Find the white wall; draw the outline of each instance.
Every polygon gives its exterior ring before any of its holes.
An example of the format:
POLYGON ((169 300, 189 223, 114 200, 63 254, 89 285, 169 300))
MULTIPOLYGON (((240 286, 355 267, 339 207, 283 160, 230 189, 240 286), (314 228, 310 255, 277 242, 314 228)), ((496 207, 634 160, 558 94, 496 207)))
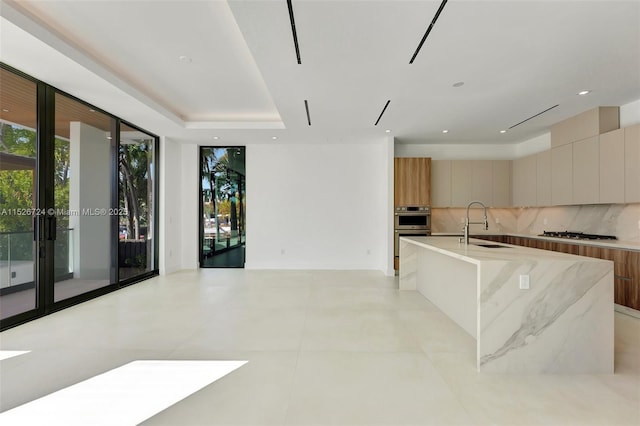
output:
POLYGON ((626 104, 620 107, 620 126, 621 128, 630 126, 636 124, 640 123, 640 98, 639 100, 626 104))
POLYGON ((180 221, 179 225, 181 241, 180 245, 181 263, 182 269, 194 269, 198 268, 199 220, 199 147, 194 144, 185 144, 181 144, 181 153, 179 161, 172 161, 172 167, 175 167, 181 175, 180 206, 180 221))
POLYGON ((160 179, 159 183, 160 197, 159 213, 160 227, 160 250, 159 269, 162 276, 178 270, 182 268, 180 223, 182 223, 181 193, 182 181, 182 169, 176 165, 181 165, 181 148, 180 143, 164 137, 160 139, 160 179))
POLYGON ((254 145, 247 146, 247 226, 246 267, 251 269, 376 269, 389 273, 389 229, 385 225, 389 220, 389 145, 386 139, 365 144, 326 144, 284 145, 280 144, 254 145))
POLYGON ((506 159, 506 160, 514 158, 516 154, 516 148, 514 145, 502 144, 452 144, 448 145, 442 144, 395 144, 395 157, 429 157, 435 160, 467 160, 472 159, 477 160, 490 159, 495 160, 506 159))
POLYGON ((85 209, 103 209, 106 213, 110 206, 111 190, 110 186, 111 168, 110 155, 111 145, 106 132, 80 122, 70 122, 70 166, 69 209, 79 214, 69 216, 69 227, 73 229, 73 242, 74 274, 75 278, 109 280, 111 260, 109 239, 111 217, 107 214, 90 215, 81 213, 85 209))

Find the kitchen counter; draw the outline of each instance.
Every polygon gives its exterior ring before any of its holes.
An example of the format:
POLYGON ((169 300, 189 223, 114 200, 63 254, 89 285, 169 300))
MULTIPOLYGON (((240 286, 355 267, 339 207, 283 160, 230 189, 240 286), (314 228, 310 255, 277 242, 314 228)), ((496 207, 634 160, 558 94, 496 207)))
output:
MULTIPOLYGON (((613 373, 613 262, 609 261, 500 243, 498 248, 488 248, 472 244, 466 245, 451 237, 400 237, 400 290, 417 290, 477 340, 477 369, 482 372, 503 373, 613 373), (529 279, 529 289, 521 289, 522 276, 529 279)), ((484 240, 471 239, 470 243, 487 244, 484 240)))
MULTIPOLYGON (((476 234, 476 237, 480 238, 484 235, 499 235, 537 239, 541 240, 552 241, 569 244, 589 245, 592 246, 613 248, 627 250, 640 251, 640 242, 631 241, 611 240, 579 239, 564 238, 554 237, 550 237, 532 234, 504 233, 498 234, 476 234)), ((432 233, 432 236, 461 236, 462 232, 460 233, 432 233)))

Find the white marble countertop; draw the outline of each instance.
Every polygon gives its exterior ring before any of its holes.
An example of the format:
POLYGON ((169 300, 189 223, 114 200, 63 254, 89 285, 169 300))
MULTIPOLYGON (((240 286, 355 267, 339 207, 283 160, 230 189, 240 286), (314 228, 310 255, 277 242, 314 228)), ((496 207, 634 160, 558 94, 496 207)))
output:
MULTIPOLYGON (((611 248, 626 250, 640 251, 640 242, 631 241, 609 240, 584 240, 554 237, 550 237, 532 234, 505 233, 501 233, 487 233, 483 235, 503 235, 508 236, 530 238, 542 240, 554 241, 562 243, 571 244, 587 245, 591 246, 611 248)), ((459 236, 462 234, 452 233, 432 233, 432 236, 459 236)), ((479 236, 484 234, 474 234, 479 236)))
POLYGON ((552 251, 512 245, 501 243, 495 243, 480 239, 470 238, 470 242, 468 245, 459 242, 458 238, 450 236, 433 236, 429 237, 400 237, 401 240, 405 240, 421 247, 425 248, 474 264, 479 265, 483 262, 490 261, 507 261, 534 260, 563 260, 561 259, 574 260, 578 257, 582 260, 602 262, 603 260, 552 251), (493 248, 483 247, 475 244, 493 244, 500 245, 500 248, 493 248))

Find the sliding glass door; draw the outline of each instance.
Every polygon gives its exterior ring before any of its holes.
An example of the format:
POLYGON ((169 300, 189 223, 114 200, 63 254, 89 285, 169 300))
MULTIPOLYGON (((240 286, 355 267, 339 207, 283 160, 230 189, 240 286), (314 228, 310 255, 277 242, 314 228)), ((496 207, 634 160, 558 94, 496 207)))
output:
POLYGON ((201 166, 200 175, 201 192, 200 221, 200 267, 244 267, 246 235, 245 224, 246 201, 245 186, 245 147, 201 147, 200 154, 200 162, 201 166))
POLYGON ((111 167, 110 154, 113 137, 111 131, 112 117, 60 93, 55 93, 55 134, 53 148, 53 187, 56 228, 54 251, 54 302, 63 300, 112 284, 110 273, 112 262, 110 251, 112 233, 110 228, 111 202, 111 167))
POLYGON ((158 273, 157 222, 157 156, 158 138, 84 102, 8 67, 0 63, 0 330, 109 292, 158 273))
POLYGON ((122 124, 120 128, 118 183, 119 190, 118 207, 120 213, 118 224, 119 231, 118 266, 120 279, 124 280, 148 273, 156 268, 154 252, 156 239, 154 235, 155 184, 154 176, 155 164, 154 158, 155 152, 154 137, 127 124, 122 124))
POLYGON ((0 109, 0 315, 2 319, 35 310, 37 306, 37 294, 35 285, 36 269, 36 245, 34 241, 34 215, 38 206, 36 188, 37 178, 37 95, 37 84, 29 79, 0 69, 0 93, 2 93, 0 109))

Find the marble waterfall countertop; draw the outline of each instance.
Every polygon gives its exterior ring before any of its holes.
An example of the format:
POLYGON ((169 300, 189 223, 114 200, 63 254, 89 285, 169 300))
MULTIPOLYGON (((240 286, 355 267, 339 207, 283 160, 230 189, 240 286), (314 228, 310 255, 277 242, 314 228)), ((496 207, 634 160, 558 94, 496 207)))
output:
POLYGON ((613 293, 613 262, 605 260, 474 239, 467 246, 453 237, 400 237, 400 290, 416 290, 436 306, 477 340, 477 369, 482 372, 505 373, 613 373, 614 308, 613 293), (474 244, 496 244, 499 248, 482 247, 474 244), (522 281, 528 281, 529 289, 522 281))
MULTIPOLYGON (((594 246, 627 250, 640 251, 640 242, 631 241, 613 240, 576 239, 553 237, 531 234, 505 233, 501 233, 497 234, 493 233, 487 233, 483 235, 500 235, 518 237, 530 238, 549 241, 554 241, 562 243, 594 246)), ((461 236, 461 233, 432 233, 432 236, 446 236, 450 237, 461 236)), ((476 234, 476 236, 480 236, 484 234, 476 234)))
POLYGON ((564 258, 578 258, 582 261, 600 261, 600 259, 588 258, 576 255, 507 244, 505 243, 496 243, 482 239, 470 238, 469 244, 460 243, 458 237, 448 236, 433 236, 429 237, 400 237, 411 241, 417 245, 462 260, 478 265, 483 261, 500 260, 500 261, 532 259, 545 260, 558 260, 564 258), (484 247, 478 244, 493 245, 501 246, 499 248, 494 248, 484 247))

